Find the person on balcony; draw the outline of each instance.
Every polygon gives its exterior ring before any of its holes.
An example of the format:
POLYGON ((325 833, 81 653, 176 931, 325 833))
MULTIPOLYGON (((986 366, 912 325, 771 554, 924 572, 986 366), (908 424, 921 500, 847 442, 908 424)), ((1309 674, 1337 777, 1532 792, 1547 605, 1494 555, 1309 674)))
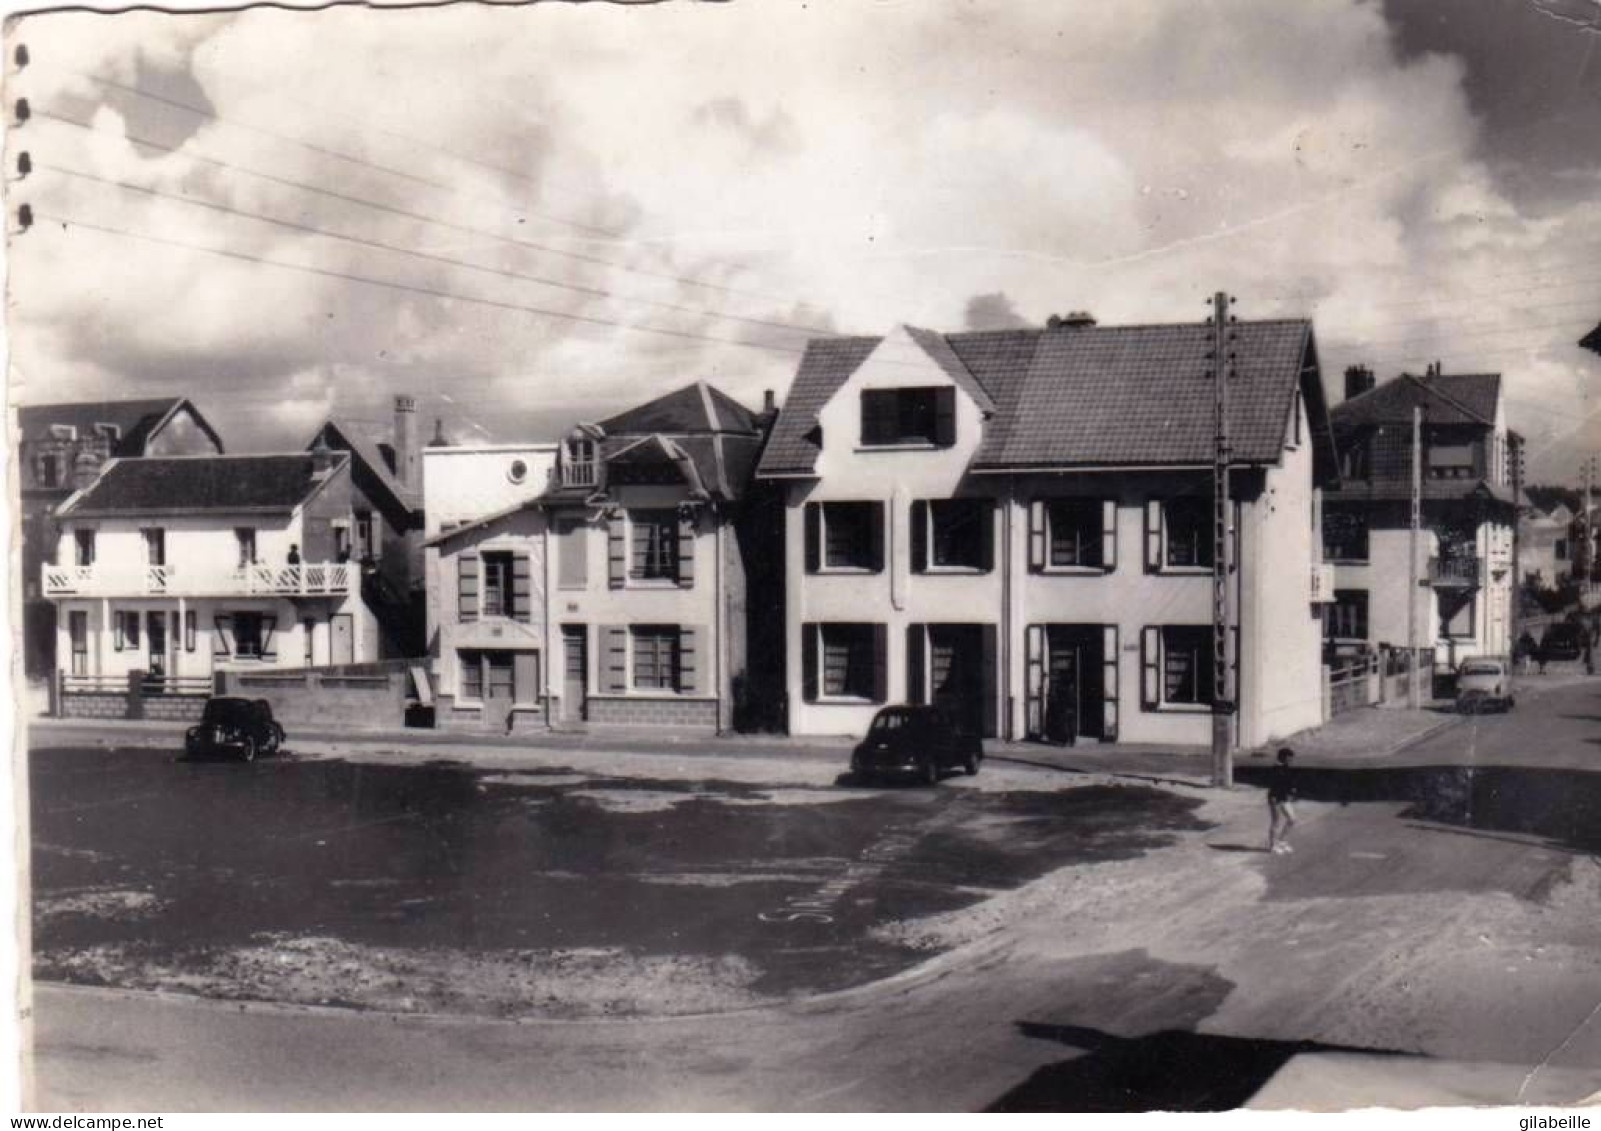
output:
POLYGON ((301 556, 299 551, 298 544, 291 544, 287 557, 287 564, 291 566, 297 566, 301 564, 301 556))

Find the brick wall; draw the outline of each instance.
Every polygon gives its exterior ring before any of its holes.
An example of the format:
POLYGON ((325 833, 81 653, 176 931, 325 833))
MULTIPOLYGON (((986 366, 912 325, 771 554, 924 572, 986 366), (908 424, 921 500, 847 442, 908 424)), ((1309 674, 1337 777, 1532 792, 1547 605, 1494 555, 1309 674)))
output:
POLYGON ((587 705, 588 722, 598 724, 605 724, 702 728, 711 731, 717 728, 718 700, 671 696, 657 697, 606 697, 590 696, 587 705))
MULTIPOLYGON (((491 733, 506 733, 506 727, 499 717, 492 718, 483 709, 475 707, 456 707, 455 696, 441 695, 436 697, 435 729, 462 732, 491 733)), ((510 733, 526 733, 545 730, 548 726, 547 707, 516 707, 510 718, 510 733)))
POLYGON ((200 720, 208 696, 184 695, 182 696, 146 696, 143 701, 143 714, 146 719, 191 722, 200 720))
POLYGON ((61 696, 61 716, 68 717, 106 719, 122 719, 127 717, 127 695, 111 693, 81 693, 69 692, 61 696))

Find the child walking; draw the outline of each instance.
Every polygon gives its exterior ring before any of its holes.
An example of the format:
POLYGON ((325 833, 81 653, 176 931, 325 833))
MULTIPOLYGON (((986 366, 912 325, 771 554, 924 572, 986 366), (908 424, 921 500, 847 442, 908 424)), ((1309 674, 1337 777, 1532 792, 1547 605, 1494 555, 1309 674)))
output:
POLYGON ((1281 747, 1277 753, 1277 764, 1270 773, 1268 792, 1268 801, 1270 812, 1270 824, 1268 850, 1274 854, 1286 854, 1294 852, 1287 838, 1289 830, 1297 821, 1294 805, 1296 794, 1292 765, 1294 751, 1288 747, 1281 747))

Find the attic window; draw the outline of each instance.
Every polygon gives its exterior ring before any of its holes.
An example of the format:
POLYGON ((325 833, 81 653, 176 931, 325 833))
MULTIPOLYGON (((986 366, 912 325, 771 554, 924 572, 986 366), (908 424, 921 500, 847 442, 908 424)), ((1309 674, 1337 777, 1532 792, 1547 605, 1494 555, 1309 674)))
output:
POLYGON ((66 424, 51 424, 49 428, 49 434, 53 439, 61 441, 75 441, 77 437, 77 430, 75 426, 66 424))
POLYGON ((951 446, 955 439, 955 401, 953 388, 946 386, 863 390, 861 397, 862 420, 861 441, 863 447, 916 445, 951 446))
POLYGON ((525 460, 515 458, 508 469, 507 475, 509 480, 514 484, 521 484, 526 480, 528 473, 528 466, 525 460))
POLYGON ((595 487, 599 485, 599 472, 596 457, 596 446, 593 439, 583 436, 570 437, 564 444, 560 464, 561 484, 568 487, 595 487))
POLYGON ((97 436, 113 443, 120 441, 122 434, 120 425, 100 422, 94 425, 94 430, 97 436))

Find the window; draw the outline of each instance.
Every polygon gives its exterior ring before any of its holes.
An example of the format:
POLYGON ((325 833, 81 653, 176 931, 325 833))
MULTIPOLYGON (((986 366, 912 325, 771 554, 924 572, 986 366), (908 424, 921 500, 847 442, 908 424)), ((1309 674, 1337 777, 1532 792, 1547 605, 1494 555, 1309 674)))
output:
POLYGON ((1323 523, 1323 550, 1325 561, 1367 561, 1369 557, 1369 526, 1367 513, 1358 508, 1329 505, 1324 508, 1323 523))
POLYGON ((637 626, 631 629, 632 645, 632 685, 637 690, 676 691, 679 685, 680 631, 676 626, 637 626))
POLYGON ((670 510, 629 511, 631 541, 630 578, 645 580, 677 580, 679 547, 678 542, 678 519, 676 511, 670 510))
POLYGON ((147 565, 154 566, 165 566, 166 562, 165 547, 165 532, 163 528, 145 528, 140 531, 144 541, 147 565))
POLYGON ((588 526, 582 518, 564 518, 557 520, 556 529, 558 548, 558 585, 563 588, 584 588, 587 583, 588 526))
POLYGON ((487 694, 490 699, 515 699, 515 676, 512 653, 503 651, 493 651, 485 653, 487 694))
POLYGON ((238 553, 238 565, 242 567, 257 563, 256 529, 242 526, 234 531, 238 553))
POLYGON ((349 526, 341 522, 333 525, 334 542, 336 561, 341 563, 348 562, 351 556, 351 542, 349 526))
POLYGON ((1456 479, 1473 478, 1475 474, 1475 445, 1470 444, 1430 444, 1428 451, 1428 468, 1430 477, 1437 479, 1456 479))
POLYGON ((378 538, 372 511, 358 511, 355 515, 356 531, 355 538, 358 557, 363 561, 376 558, 379 550, 378 538))
POLYGON ((1213 684, 1213 653, 1212 630, 1209 626, 1162 626, 1160 630, 1161 660, 1161 703, 1180 705, 1208 705, 1212 702, 1213 684))
POLYGON ((1559 561, 1566 561, 1568 558, 1569 547, 1567 538, 1560 538, 1555 541, 1554 554, 1555 559, 1559 561))
POLYGON ((993 539, 993 503, 983 499, 947 499, 915 503, 912 511, 914 559, 916 569, 956 569, 986 571, 991 568, 993 539))
POLYGON ((1342 477, 1347 479, 1366 480, 1371 477, 1371 441, 1367 436, 1350 441, 1340 453, 1340 468, 1342 477))
POLYGON ((869 389, 861 392, 861 442, 863 446, 932 445, 947 446, 954 444, 955 418, 954 389, 949 386, 893 389, 869 389))
POLYGON ((79 529, 74 531, 75 547, 75 563, 79 566, 92 566, 95 561, 95 531, 91 529, 79 529))
POLYGON ((864 624, 824 624, 819 627, 821 657, 822 695, 869 700, 875 698, 875 644, 873 626, 864 624))
POLYGON ((136 611, 113 610, 114 649, 118 651, 127 650, 136 650, 140 647, 141 633, 141 614, 136 611))
POLYGON ((1213 564, 1213 518, 1211 501, 1198 498, 1180 498, 1166 501, 1163 505, 1164 551, 1163 561, 1168 568, 1211 568, 1213 564))
POLYGON ((88 675, 88 635, 86 611, 71 611, 68 615, 68 623, 71 653, 71 674, 77 676, 88 675))
POLYGON ((516 616, 516 609, 513 582, 513 555, 509 552, 487 552, 482 555, 483 569, 483 584, 482 611, 484 616, 516 616))
POLYGON ((304 619, 302 623, 303 641, 303 662, 306 667, 314 667, 314 638, 316 621, 312 619, 304 619))
POLYGON ((255 612, 238 612, 233 615, 234 653, 235 657, 241 659, 261 659, 264 655, 265 635, 263 614, 255 612))
POLYGON ((1325 638, 1329 640, 1366 640, 1368 636, 1368 592, 1364 590, 1335 590, 1334 602, 1325 607, 1325 638))
POLYGON ((592 439, 575 437, 567 440, 564 444, 560 466, 560 478, 562 486, 573 487, 594 487, 599 485, 599 477, 595 443, 592 439))
POLYGON ((526 480, 529 468, 525 460, 515 458, 511 463, 507 472, 508 480, 514 484, 521 484, 526 480))
POLYGON ((54 453, 39 456, 35 465, 35 479, 40 487, 50 489, 58 487, 61 481, 61 465, 58 458, 54 453))
POLYGON ((884 506, 877 502, 826 502, 807 504, 804 512, 806 563, 808 572, 832 570, 878 572, 883 566, 883 540, 884 506))
POLYGON ((1070 500, 1060 499, 1047 502, 1043 508, 1046 522, 1047 564, 1055 568, 1078 567, 1100 568, 1103 564, 1103 503, 1096 500, 1070 500))
POLYGON ((483 696, 484 679, 483 666, 483 653, 475 650, 458 651, 458 668, 460 675, 460 698, 470 700, 481 700, 483 696))

